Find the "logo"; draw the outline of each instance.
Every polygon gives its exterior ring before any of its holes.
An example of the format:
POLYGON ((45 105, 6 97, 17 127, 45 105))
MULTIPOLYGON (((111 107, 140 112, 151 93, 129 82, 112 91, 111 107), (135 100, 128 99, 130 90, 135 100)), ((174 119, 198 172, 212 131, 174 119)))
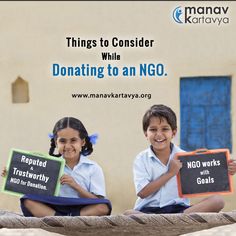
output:
POLYGON ((187 6, 181 7, 183 6, 179 6, 174 9, 172 13, 172 17, 175 22, 176 23, 185 25, 187 24, 191 25, 214 24, 218 26, 229 24, 230 20, 229 15, 229 7, 227 6, 197 6, 199 7, 193 6, 187 6))
POLYGON ((183 24, 181 23, 183 23, 181 19, 180 18, 183 13, 182 9, 180 8, 182 7, 178 7, 174 9, 173 14, 173 16, 172 14, 174 21, 175 19, 175 22, 183 24))

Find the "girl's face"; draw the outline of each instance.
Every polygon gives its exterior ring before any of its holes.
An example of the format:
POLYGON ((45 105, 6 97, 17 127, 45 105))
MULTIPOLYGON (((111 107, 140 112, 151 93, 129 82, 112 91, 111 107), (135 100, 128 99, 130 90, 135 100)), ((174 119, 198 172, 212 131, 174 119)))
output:
POLYGON ((57 132, 57 136, 56 145, 60 154, 63 156, 66 161, 73 160, 79 160, 80 154, 83 145, 84 146, 85 145, 85 141, 84 139, 82 140, 79 136, 79 132, 76 130, 68 127, 57 132))

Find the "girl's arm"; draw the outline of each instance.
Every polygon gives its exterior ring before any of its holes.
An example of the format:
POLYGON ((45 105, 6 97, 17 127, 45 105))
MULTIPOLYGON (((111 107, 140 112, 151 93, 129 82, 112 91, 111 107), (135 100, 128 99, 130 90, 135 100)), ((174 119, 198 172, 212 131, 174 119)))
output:
POLYGON ((85 198, 100 198, 94 194, 87 191, 80 186, 71 176, 65 174, 61 177, 60 181, 62 185, 65 184, 67 184, 74 189, 79 193, 80 197, 85 198))
POLYGON ((4 167, 1 173, 1 176, 4 177, 8 174, 7 173, 6 167, 4 167))
POLYGON ((177 174, 182 166, 182 163, 178 160, 174 158, 170 161, 169 169, 168 172, 164 174, 157 179, 151 182, 144 187, 137 195, 141 198, 145 198, 154 193, 160 190, 161 187, 166 183, 174 176, 177 174))

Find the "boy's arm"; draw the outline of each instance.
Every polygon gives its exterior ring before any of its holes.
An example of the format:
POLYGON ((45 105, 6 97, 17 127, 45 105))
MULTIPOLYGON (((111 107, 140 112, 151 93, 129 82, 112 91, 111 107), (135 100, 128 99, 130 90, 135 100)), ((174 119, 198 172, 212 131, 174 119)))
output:
POLYGON ((234 175, 236 172, 236 160, 234 159, 230 159, 228 163, 228 168, 229 174, 234 175))
POLYGON ((164 174, 157 179, 147 184, 144 188, 139 191, 137 195, 141 198, 145 198, 154 193, 160 190, 161 187, 166 183, 174 176, 178 173, 180 168, 182 167, 182 163, 178 160, 175 158, 173 158, 170 162, 169 167, 169 171, 164 174))

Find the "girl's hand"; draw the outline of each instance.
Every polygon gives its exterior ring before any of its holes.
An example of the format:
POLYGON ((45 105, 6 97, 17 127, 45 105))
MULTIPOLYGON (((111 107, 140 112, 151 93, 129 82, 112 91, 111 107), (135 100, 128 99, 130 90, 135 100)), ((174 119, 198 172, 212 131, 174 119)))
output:
POLYGON ((78 185, 74 179, 74 178, 68 175, 64 174, 60 179, 60 182, 63 186, 63 184, 67 184, 72 187, 74 188, 78 185))
POLYGON ((232 160, 229 160, 228 164, 228 168, 229 174, 234 175, 236 172, 236 160, 234 159, 230 159, 232 160))
POLYGON ((7 173, 6 167, 4 167, 1 173, 2 178, 3 177, 6 177, 7 173))
POLYGON ((74 179, 74 178, 69 175, 64 174, 60 179, 61 184, 64 185, 62 184, 67 184, 71 187, 76 191, 77 191, 80 197, 85 198, 99 198, 94 194, 89 192, 79 185, 74 179))
POLYGON ((182 163, 179 161, 181 160, 179 160, 174 157, 171 161, 170 159, 169 170, 167 171, 173 175, 173 176, 178 174, 179 171, 182 167, 182 163))

